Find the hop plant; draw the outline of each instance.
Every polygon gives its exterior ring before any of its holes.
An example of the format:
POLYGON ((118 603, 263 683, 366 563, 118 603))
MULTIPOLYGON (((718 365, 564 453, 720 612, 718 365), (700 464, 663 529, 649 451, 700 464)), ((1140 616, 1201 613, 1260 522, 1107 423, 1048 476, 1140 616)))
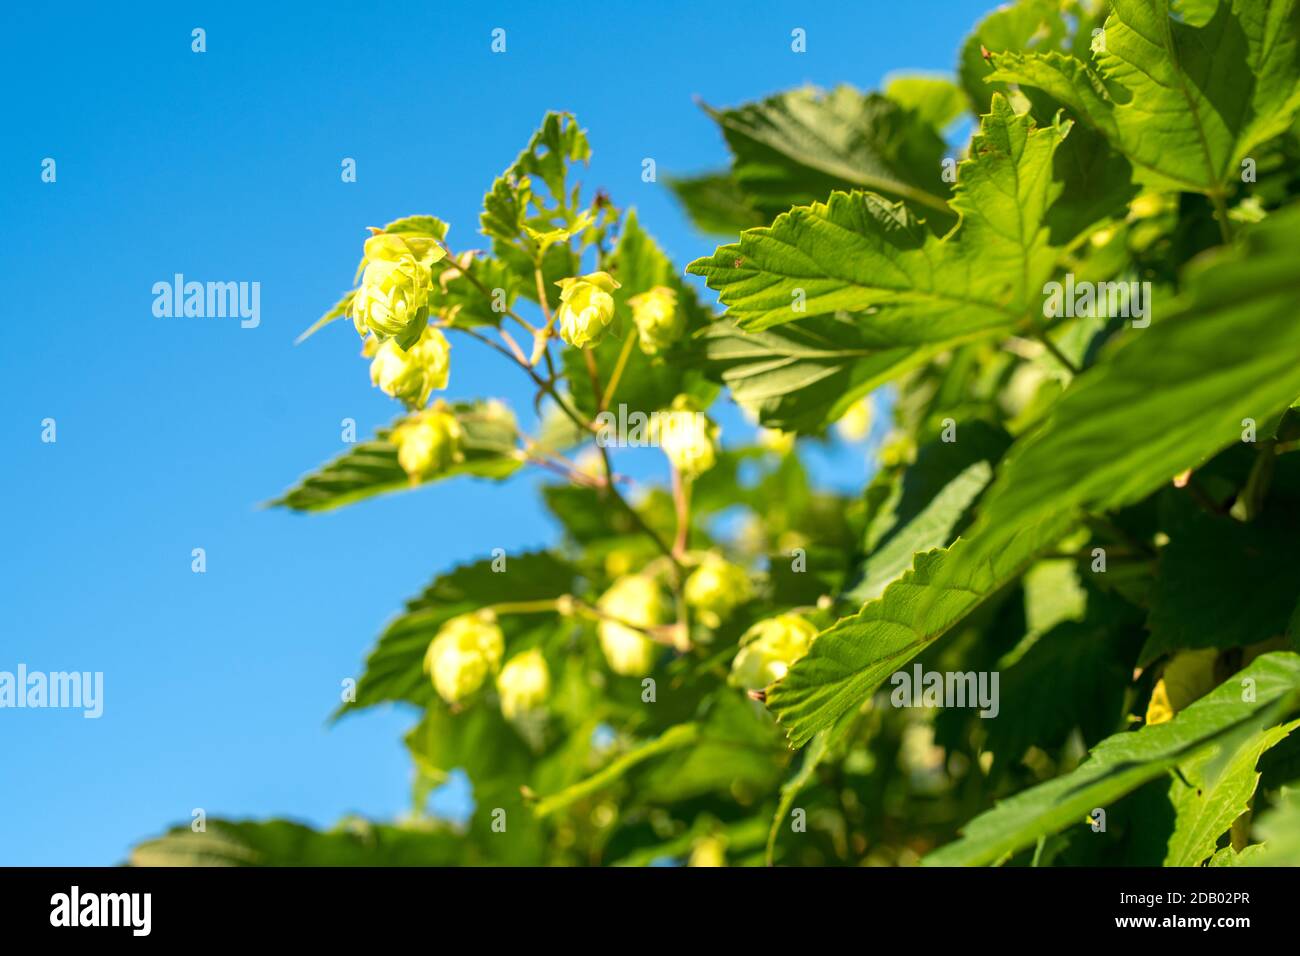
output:
POLYGON ((678 340, 685 329, 685 317, 678 308, 677 295, 674 290, 665 286, 657 286, 627 301, 633 311, 633 320, 638 332, 639 347, 647 355, 655 355, 678 340))
POLYGON ((400 342, 407 343, 419 339, 419 328, 427 321, 432 274, 431 266, 445 256, 445 252, 432 238, 399 233, 377 233, 365 242, 361 283, 352 301, 350 314, 359 335, 373 334, 381 339, 397 336, 400 342))
POLYGON ((393 430, 389 440, 397 447, 398 462, 413 482, 438 474, 464 458, 460 447, 464 432, 455 416, 444 403, 438 402, 432 407, 407 418, 393 430))
POLYGON ((372 356, 370 371, 372 382, 386 394, 415 408, 421 408, 427 403, 433 391, 446 388, 449 377, 449 344, 441 331, 431 326, 426 326, 418 340, 407 349, 403 349, 394 338, 380 341, 373 337, 367 339, 365 354, 372 356))
POLYGON ((543 706, 550 692, 550 674, 545 659, 540 650, 534 649, 514 656, 503 668, 497 678, 497 687, 500 697, 500 704, 503 715, 512 720, 537 711, 543 706))
POLYGON ((599 271, 577 278, 566 278, 557 283, 561 289, 561 302, 557 314, 560 336, 566 343, 579 348, 589 348, 598 343, 615 314, 615 304, 612 293, 621 285, 606 272, 599 271))
POLYGON ((680 396, 673 401, 672 410, 655 415, 653 432, 655 439, 676 470, 689 477, 697 477, 714 466, 716 462, 719 429, 706 415, 694 409, 688 397, 680 396))
POLYGON ((424 669, 431 677, 438 694, 449 703, 461 701, 481 687, 489 673, 497 669, 504 651, 504 637, 491 612, 480 612, 461 615, 450 619, 442 625, 429 646, 424 659, 424 669))
POLYGON ((630 574, 617 580, 599 600, 598 607, 606 616, 599 622, 598 633, 602 650, 611 669, 620 675, 637 677, 647 675, 653 668, 657 654, 656 643, 640 630, 661 625, 668 621, 670 610, 660 587, 653 579, 643 574, 630 574))
POLYGON ((741 638, 741 649, 733 660, 730 681, 735 686, 755 690, 763 688, 785 676, 790 667, 807 653, 817 632, 817 628, 805 618, 793 613, 784 613, 754 624, 741 638))
POLYGON ((686 602, 696 613, 702 623, 711 628, 717 628, 735 609, 750 599, 752 595, 752 586, 747 572, 739 566, 730 562, 715 554, 709 554, 686 580, 683 593, 686 602))

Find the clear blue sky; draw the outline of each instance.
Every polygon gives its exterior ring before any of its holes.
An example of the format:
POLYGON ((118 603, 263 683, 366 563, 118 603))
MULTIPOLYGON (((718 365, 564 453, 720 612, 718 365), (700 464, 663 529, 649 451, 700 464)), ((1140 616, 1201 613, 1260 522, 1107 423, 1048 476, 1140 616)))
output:
MULTIPOLYGON (((104 671, 105 716, 86 721, 78 711, 0 710, 0 864, 116 864, 135 842, 204 809, 211 816, 291 816, 324 826, 353 811, 385 819, 407 808, 410 769, 399 739, 413 717, 400 709, 373 711, 327 727, 326 718, 388 617, 437 572, 501 546, 511 551, 553 539, 528 477, 502 485, 462 482, 370 502, 321 517, 256 507, 340 449, 340 419, 354 417, 365 435, 394 416, 394 405, 370 387, 354 333, 340 323, 296 349, 292 339, 350 284, 366 226, 421 212, 451 221, 453 246, 474 246, 480 198, 549 108, 573 111, 589 132, 595 155, 586 181, 630 207, 680 265, 717 244, 691 230, 664 186, 640 181, 642 157, 655 157, 660 172, 697 172, 726 162, 722 139, 691 97, 727 106, 806 82, 871 87, 896 69, 950 70, 962 37, 991 3, 981 0, 838 3, 380 4, 155 4, 126 11, 97 4, 9 4, 0 50, 7 123, 0 168, 6 342, 0 355, 0 515, 0 669, 104 671), (193 279, 261 282, 261 327, 244 330, 233 320, 154 318, 151 286, 179 272, 193 279), (488 51, 492 28, 507 29, 507 54, 488 51), (357 159, 358 183, 340 182, 341 158, 357 159), (790 52, 792 28, 807 29, 808 53, 790 52), (207 574, 191 573, 191 549, 206 548, 207 574), (40 442, 42 419, 57 419, 57 444, 40 442), (207 53, 191 53, 192 28, 207 29, 207 53), (57 183, 40 182, 43 158, 57 160, 57 183)), ((526 391, 497 354, 456 344, 450 397, 494 395, 522 404, 526 391)))

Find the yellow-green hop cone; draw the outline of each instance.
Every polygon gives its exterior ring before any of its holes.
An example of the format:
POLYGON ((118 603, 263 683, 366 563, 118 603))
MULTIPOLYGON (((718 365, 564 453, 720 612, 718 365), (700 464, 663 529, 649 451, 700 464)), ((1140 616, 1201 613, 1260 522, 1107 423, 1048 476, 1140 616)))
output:
POLYGON ((686 396, 678 396, 670 411, 656 413, 652 419, 652 436, 676 469, 687 477, 696 477, 714 466, 717 459, 717 441, 719 429, 706 415, 692 409, 686 396))
POLYGON ((438 402, 432 407, 407 418, 394 429, 389 439, 397 448, 398 462, 413 482, 438 474, 464 458, 460 449, 463 433, 460 424, 444 403, 438 402))
POLYGON ((404 234, 378 233, 366 241, 361 283, 353 299, 349 313, 359 334, 372 333, 381 338, 396 336, 403 339, 415 338, 414 330, 427 321, 432 274, 431 266, 446 254, 431 238, 404 234))
POLYGON ((696 613, 698 618, 706 627, 716 628, 739 606, 749 600, 752 595, 751 583, 747 572, 742 568, 716 555, 709 554, 687 579, 684 588, 684 600, 696 613))
POLYGON ((807 620, 793 613, 785 613, 756 623, 741 638, 741 649, 734 659, 729 681, 732 685, 751 690, 762 689, 784 676, 792 665, 807 653, 817 632, 817 628, 807 620))
POLYGON ((500 697, 500 704, 503 715, 512 720, 540 710, 543 706, 550 692, 550 675, 545 659, 539 650, 534 649, 517 655, 508 661, 497 678, 497 687, 500 697))
POLYGON ((628 303, 633 311, 633 320, 637 328, 640 348, 646 355, 655 355, 672 344, 680 338, 685 328, 685 317, 677 307, 677 294, 673 289, 663 286, 656 286, 648 291, 630 299, 628 303))
POLYGON ((600 271, 576 278, 567 278, 557 282, 561 289, 561 302, 556 315, 561 338, 570 345, 580 348, 594 346, 600 339, 615 315, 615 304, 612 292, 620 286, 607 272, 600 271))
POLYGON ((481 687, 488 675, 498 667, 504 651, 504 638, 491 613, 472 613, 451 618, 443 624, 430 644, 424 659, 424 669, 431 677, 438 694, 449 703, 458 702, 473 693, 481 687))
POLYGON ((408 349, 402 349, 397 340, 391 338, 370 347, 376 340, 372 338, 367 340, 367 345, 374 351, 370 370, 372 382, 386 394, 416 408, 424 407, 433 391, 446 388, 449 377, 449 344, 441 331, 427 325, 418 341, 408 349))
POLYGON ((653 668, 658 651, 657 643, 637 628, 652 628, 666 623, 669 616, 669 607, 662 590, 655 581, 644 575, 634 574, 619 578, 598 601, 598 608, 608 616, 599 622, 598 633, 602 650, 611 669, 620 675, 637 677, 647 675, 653 668))

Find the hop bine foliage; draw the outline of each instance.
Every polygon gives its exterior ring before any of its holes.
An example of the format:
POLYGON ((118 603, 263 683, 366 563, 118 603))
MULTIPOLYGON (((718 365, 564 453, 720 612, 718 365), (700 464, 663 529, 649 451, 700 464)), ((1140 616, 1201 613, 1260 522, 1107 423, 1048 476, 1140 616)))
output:
MULTIPOLYGON (((948 76, 897 74, 879 91, 799 89, 727 109, 706 107, 732 151, 730 167, 671 183, 692 221, 727 242, 687 267, 719 300, 686 279, 629 211, 576 185, 593 151, 573 116, 551 113, 484 195, 480 241, 457 243, 442 220, 416 214, 371 231, 357 285, 308 332, 348 316, 368 342, 372 381, 406 407, 399 419, 302 480, 277 503, 314 513, 465 476, 496 481, 528 469, 560 534, 552 547, 520 554, 444 537, 413 506, 408 524, 442 572, 383 630, 341 714, 402 700, 420 714, 405 740, 415 772, 413 814, 373 839, 272 823, 213 823, 203 838, 184 827, 139 849, 136 861, 577 864, 1164 865, 1296 864, 1293 807, 1300 693, 1300 323, 1296 323, 1300 75, 1296 1, 1018 0, 976 23, 948 76), (493 399, 424 405, 447 381, 453 339, 487 350, 534 393, 515 413, 493 399), (456 768, 469 775, 476 806, 464 828, 429 818, 426 797, 456 768), (764 431, 721 436, 709 414, 729 400, 764 431), (867 454, 871 480, 854 490, 842 464, 867 454), (1084 821, 1107 807, 1105 830, 1084 821), (613 417, 618 441, 598 440, 613 417)), ((459 384, 491 394, 497 379, 459 384)))

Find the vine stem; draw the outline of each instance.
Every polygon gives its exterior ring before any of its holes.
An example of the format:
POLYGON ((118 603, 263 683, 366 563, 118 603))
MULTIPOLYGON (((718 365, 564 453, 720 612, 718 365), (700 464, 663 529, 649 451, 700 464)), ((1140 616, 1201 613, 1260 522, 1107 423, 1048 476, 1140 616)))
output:
POLYGON ((604 394, 599 404, 601 411, 607 410, 623 374, 631 353, 632 347, 636 340, 637 334, 635 329, 631 329, 624 343, 604 394))
POLYGON ((1233 240, 1231 225, 1228 215, 1224 195, 1221 190, 1215 189, 1208 194, 1215 210, 1215 217, 1219 225, 1224 244, 1231 244, 1233 240))
MULTIPOLYGON (((524 358, 516 343, 505 333, 501 333, 514 347, 513 353, 470 327, 450 326, 493 348, 519 366, 541 391, 554 400, 563 413, 584 433, 598 433, 599 429, 593 422, 585 421, 555 388, 555 369, 550 355, 549 344, 554 318, 546 298, 544 277, 540 262, 535 264, 534 272, 540 305, 545 321, 540 331, 520 318, 511 309, 506 312, 534 331, 535 347, 531 362, 524 358), (535 365, 545 357, 549 375, 544 379, 536 372, 535 365)), ((598 437, 596 444, 600 451, 605 477, 605 490, 618 506, 628 514, 636 525, 673 564, 675 589, 679 592, 684 571, 677 550, 664 541, 646 522, 619 491, 607 446, 598 437)), ((601 394, 598 374, 592 354, 584 350, 597 401, 601 394)), ((491 300, 491 292, 465 269, 459 270, 482 292, 491 300)), ((443 249, 451 256, 450 250, 443 244, 443 249)))

